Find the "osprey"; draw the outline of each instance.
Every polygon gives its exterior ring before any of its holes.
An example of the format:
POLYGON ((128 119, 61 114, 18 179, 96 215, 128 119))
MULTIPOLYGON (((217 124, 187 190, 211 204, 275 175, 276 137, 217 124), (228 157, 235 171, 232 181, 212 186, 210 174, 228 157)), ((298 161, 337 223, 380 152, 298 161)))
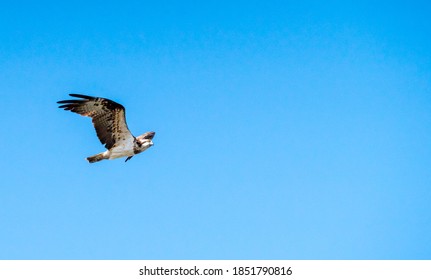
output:
POLYGON ((58 107, 84 116, 91 117, 98 137, 101 143, 105 145, 107 151, 85 158, 91 163, 97 162, 106 159, 114 159, 122 157, 127 157, 126 162, 131 159, 134 155, 138 154, 146 150, 153 145, 152 140, 156 132, 147 132, 135 138, 129 130, 125 118, 125 108, 120 104, 108 99, 99 97, 94 97, 78 94, 68 94, 79 99, 58 101, 59 104, 65 104, 58 107))

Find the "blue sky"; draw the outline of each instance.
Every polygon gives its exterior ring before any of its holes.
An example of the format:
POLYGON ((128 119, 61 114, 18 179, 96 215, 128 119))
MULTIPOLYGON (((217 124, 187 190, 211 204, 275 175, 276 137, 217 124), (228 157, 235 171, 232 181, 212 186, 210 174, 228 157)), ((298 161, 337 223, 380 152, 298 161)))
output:
POLYGON ((431 38, 430 5, 425 1, 355 1, 221 1, 75 1, 68 3, 46 1, 30 2, 17 1, 0 4, 0 79, 2 110, 0 143, 2 147, 0 195, 0 259, 431 259, 431 38), (67 98, 70 92, 111 98, 126 107, 129 127, 135 135, 151 130, 157 132, 153 148, 125 163, 122 159, 89 164, 84 158, 103 151, 89 119, 57 109, 56 101, 67 98))

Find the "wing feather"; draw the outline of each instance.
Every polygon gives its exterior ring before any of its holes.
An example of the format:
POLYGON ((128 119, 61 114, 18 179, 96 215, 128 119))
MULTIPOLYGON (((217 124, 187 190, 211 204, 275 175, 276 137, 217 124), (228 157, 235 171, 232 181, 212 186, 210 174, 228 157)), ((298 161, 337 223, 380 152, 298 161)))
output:
POLYGON ((59 101, 56 103, 63 104, 58 107, 84 116, 91 117, 98 137, 101 143, 108 149, 120 144, 123 141, 133 137, 128 128, 125 117, 125 108, 120 104, 108 99, 99 97, 94 97, 78 94, 68 94, 73 97, 80 98, 82 99, 70 100, 65 100, 59 101))

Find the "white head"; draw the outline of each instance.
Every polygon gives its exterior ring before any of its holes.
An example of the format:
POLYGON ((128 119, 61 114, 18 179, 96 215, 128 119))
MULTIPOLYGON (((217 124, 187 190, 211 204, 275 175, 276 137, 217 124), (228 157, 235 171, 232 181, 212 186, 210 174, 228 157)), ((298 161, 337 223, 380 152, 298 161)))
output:
POLYGON ((148 132, 136 137, 136 141, 138 146, 139 152, 141 152, 147 149, 152 146, 153 146, 153 144, 152 140, 155 134, 155 132, 148 132))

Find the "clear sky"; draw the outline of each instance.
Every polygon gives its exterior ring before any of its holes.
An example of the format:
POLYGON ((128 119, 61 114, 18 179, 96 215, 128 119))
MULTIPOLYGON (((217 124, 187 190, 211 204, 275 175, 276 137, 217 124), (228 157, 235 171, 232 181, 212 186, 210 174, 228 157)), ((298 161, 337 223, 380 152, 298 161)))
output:
POLYGON ((1 102, 0 259, 431 259, 431 4, 427 1, 297 1, 249 1, 55 1, 3 1, 0 6, 0 73, 1 102), (156 130, 153 147, 124 164, 124 159, 89 164, 84 158, 103 151, 89 119, 58 109, 56 101, 68 98, 69 92, 111 98, 126 107, 129 128, 135 135, 156 130))

